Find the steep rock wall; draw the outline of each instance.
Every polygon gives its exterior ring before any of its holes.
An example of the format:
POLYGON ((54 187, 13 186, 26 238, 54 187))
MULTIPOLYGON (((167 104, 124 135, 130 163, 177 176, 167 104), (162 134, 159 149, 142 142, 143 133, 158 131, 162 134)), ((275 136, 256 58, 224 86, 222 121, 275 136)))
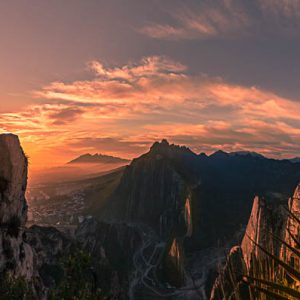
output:
MULTIPOLYGON (((300 216, 300 184, 298 184, 293 196, 289 199, 288 204, 288 209, 291 213, 287 212, 287 217, 284 235, 284 239, 287 243, 293 247, 298 248, 298 246, 295 242, 295 239, 299 241, 300 237, 300 222, 299 224, 300 216)), ((300 263, 299 258, 294 255, 291 251, 284 246, 282 246, 280 254, 282 259, 291 263, 294 265, 299 265, 300 263)))
POLYGON ((25 224, 27 216, 27 206, 25 198, 25 193, 27 182, 27 167, 28 163, 20 144, 18 137, 11 134, 2 134, 0 137, 0 210, 0 224, 6 224, 12 222, 17 222, 21 225, 25 224))
POLYGON ((10 134, 2 134, 0 137, 0 272, 8 272, 17 277, 21 276, 30 279, 34 276, 33 251, 29 244, 24 241, 23 237, 24 231, 24 227, 27 217, 27 206, 25 198, 25 193, 27 181, 27 160, 21 147, 17 136, 10 134))

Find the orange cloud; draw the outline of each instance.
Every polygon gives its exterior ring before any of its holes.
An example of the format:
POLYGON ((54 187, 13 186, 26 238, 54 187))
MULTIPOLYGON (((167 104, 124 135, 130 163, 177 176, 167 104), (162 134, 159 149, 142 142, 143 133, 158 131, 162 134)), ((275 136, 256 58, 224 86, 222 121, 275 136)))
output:
POLYGON ((20 135, 26 150, 30 155, 33 166, 44 164, 46 156, 52 159, 46 164, 60 164, 83 152, 105 152, 109 154, 133 157, 145 151, 149 145, 157 139, 167 138, 174 142, 185 144, 198 151, 211 151, 221 148, 225 150, 243 150, 248 149, 279 157, 295 156, 300 154, 300 122, 298 118, 300 111, 300 103, 292 99, 288 99, 255 87, 247 87, 228 83, 219 78, 212 78, 202 74, 191 75, 185 66, 168 58, 155 56, 143 59, 139 62, 117 67, 108 67, 100 62, 93 61, 89 66, 96 76, 89 80, 75 81, 70 83, 54 82, 33 93, 44 101, 29 106, 25 111, 0 114, 0 131, 13 131, 20 135))

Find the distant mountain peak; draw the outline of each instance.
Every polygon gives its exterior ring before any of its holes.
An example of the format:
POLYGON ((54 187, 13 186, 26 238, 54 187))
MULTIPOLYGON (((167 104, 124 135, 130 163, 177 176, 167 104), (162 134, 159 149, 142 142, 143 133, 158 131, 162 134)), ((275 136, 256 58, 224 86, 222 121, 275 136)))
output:
POLYGON ((150 151, 157 150, 157 149, 166 148, 170 146, 169 142, 165 139, 164 139, 160 142, 154 142, 150 149, 150 151))
POLYGON ((101 154, 97 153, 93 155, 89 153, 85 154, 84 154, 70 161, 68 164, 85 163, 107 163, 105 164, 114 163, 126 163, 130 162, 129 160, 117 157, 101 154))
POLYGON ((230 152, 229 155, 232 156, 248 156, 246 155, 259 158, 266 158, 261 154, 256 152, 250 151, 238 151, 234 152, 230 152))
POLYGON ((229 155, 228 153, 222 150, 219 150, 210 155, 211 158, 221 158, 228 157, 229 155))
POLYGON ((300 163, 300 157, 296 157, 288 160, 291 162, 294 163, 300 163))
POLYGON ((176 144, 171 144, 165 139, 164 139, 160 142, 156 142, 151 146, 149 154, 153 154, 157 155, 157 154, 165 156, 173 156, 177 154, 189 154, 196 155, 195 153, 191 151, 188 147, 184 146, 174 145, 176 144))

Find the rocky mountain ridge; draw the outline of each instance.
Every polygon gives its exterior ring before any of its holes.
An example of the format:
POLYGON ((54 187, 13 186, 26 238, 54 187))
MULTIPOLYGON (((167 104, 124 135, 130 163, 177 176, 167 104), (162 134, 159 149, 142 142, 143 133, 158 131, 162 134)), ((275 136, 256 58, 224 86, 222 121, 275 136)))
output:
POLYGON ((297 157, 290 159, 291 162, 296 163, 300 163, 300 157, 297 157))
MULTIPOLYGON (((145 224, 154 230, 165 243, 169 244, 171 253, 172 245, 176 245, 174 253, 180 257, 179 270, 184 264, 189 270, 193 265, 187 265, 184 257, 193 256, 204 251, 213 251, 216 247, 224 250, 241 241, 243 232, 248 222, 254 195, 260 195, 256 200, 255 208, 252 212, 253 218, 259 218, 262 223, 266 222, 273 226, 273 216, 263 199, 267 199, 271 206, 276 210, 280 203, 285 203, 288 196, 300 180, 300 167, 287 161, 279 161, 253 155, 230 155, 220 151, 210 156, 194 154, 189 148, 169 144, 165 139, 160 143, 154 143, 149 152, 136 159, 125 169, 119 185, 110 200, 103 215, 103 219, 118 220, 135 224, 145 224), (189 210, 189 217, 185 218, 189 210)), ((204 265, 200 269, 192 271, 200 278, 202 273, 208 278, 213 278, 216 268, 216 264, 204 265)), ((210 289, 211 279, 207 279, 205 286, 206 291, 210 289)), ((185 282, 191 281, 190 275, 185 277, 185 282)), ((244 247, 248 246, 245 240, 244 247)), ((197 259, 192 264, 197 264, 197 259)))

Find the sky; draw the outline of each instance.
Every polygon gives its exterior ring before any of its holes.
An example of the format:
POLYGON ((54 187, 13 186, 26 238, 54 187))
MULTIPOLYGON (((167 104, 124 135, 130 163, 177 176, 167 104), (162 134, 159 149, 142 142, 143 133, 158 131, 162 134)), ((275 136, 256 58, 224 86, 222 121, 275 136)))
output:
POLYGON ((104 0, 11 0, 0 2, 0 132, 11 132, 18 134, 33 168, 60 165, 80 154, 97 152, 129 158, 135 157, 145 152, 153 142, 165 138, 174 143, 189 146, 193 151, 210 153, 219 149, 226 151, 246 150, 259 152, 269 157, 284 158, 300 156, 300 92, 299 88, 300 68, 300 0, 104 0))

